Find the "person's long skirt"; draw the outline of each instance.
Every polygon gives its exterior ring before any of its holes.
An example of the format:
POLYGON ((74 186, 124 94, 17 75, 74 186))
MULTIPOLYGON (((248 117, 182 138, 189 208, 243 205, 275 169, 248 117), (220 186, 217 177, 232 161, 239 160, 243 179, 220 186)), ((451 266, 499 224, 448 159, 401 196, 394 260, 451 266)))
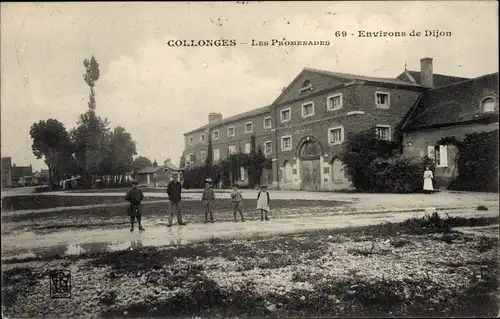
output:
POLYGON ((424 181, 423 190, 429 192, 434 191, 433 182, 432 184, 432 179, 430 178, 425 178, 424 181))
POLYGON ((269 206, 267 200, 267 195, 262 193, 258 200, 257 205, 257 210, 260 210, 269 211, 269 206))

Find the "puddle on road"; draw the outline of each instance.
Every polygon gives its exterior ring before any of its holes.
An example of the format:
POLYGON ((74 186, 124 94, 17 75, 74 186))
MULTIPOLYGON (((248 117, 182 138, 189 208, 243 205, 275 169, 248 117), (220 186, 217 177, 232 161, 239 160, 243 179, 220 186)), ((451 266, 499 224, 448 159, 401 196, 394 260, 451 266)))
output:
MULTIPOLYGON (((2 260, 21 259, 26 259, 30 258, 43 259, 61 258, 66 256, 99 253, 115 251, 134 250, 150 246, 158 246, 158 243, 154 240, 147 240, 135 239, 127 241, 105 242, 87 243, 79 244, 59 245, 26 250, 20 250, 11 252, 11 253, 2 255, 2 260)), ((187 240, 180 239, 161 241, 161 246, 179 246, 189 243, 187 240)))

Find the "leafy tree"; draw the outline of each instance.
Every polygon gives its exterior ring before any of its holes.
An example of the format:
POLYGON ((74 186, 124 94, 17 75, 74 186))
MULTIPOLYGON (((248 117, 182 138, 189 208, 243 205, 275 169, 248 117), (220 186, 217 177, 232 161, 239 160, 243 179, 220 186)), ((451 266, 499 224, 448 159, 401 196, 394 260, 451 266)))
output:
POLYGON ((145 167, 151 167, 152 165, 152 164, 151 160, 146 157, 140 156, 133 160, 132 167, 133 172, 136 173, 145 167))
POLYGON ((340 157, 345 166, 345 172, 350 177, 354 187, 359 190, 369 191, 373 191, 375 187, 376 176, 372 166, 375 165, 383 166, 387 159, 396 154, 399 148, 397 143, 378 139, 375 134, 375 128, 349 136, 347 143, 346 148, 340 157))
POLYGON ((132 139, 131 134, 126 131, 123 127, 119 126, 107 135, 105 147, 106 155, 104 160, 103 171, 102 173, 109 175, 114 176, 116 181, 123 181, 125 174, 129 173, 132 169, 133 157, 136 153, 136 144, 132 139))
POLYGON ((93 55, 90 59, 85 59, 83 62, 85 69, 83 76, 85 82, 88 86, 90 91, 88 105, 89 109, 80 116, 77 126, 73 131, 72 134, 76 147, 76 156, 77 167, 86 184, 90 185, 92 179, 98 175, 102 175, 106 169, 106 165, 104 160, 106 152, 105 148, 108 141, 108 121, 97 116, 95 112, 96 108, 96 103, 94 87, 100 76, 99 64, 93 55))
POLYGON ((78 172, 88 183, 93 175, 102 175, 104 160, 107 152, 106 149, 109 141, 108 128, 109 124, 108 120, 97 117, 93 111, 90 110, 82 114, 81 114, 76 127, 72 130, 71 134, 75 147, 75 158, 78 172))
POLYGON ((83 62, 84 68, 85 66, 84 80, 89 87, 90 91, 89 102, 88 101, 89 110, 95 111, 96 107, 96 104, 94 87, 100 76, 99 64, 98 63, 94 56, 89 59, 85 59, 83 62))
POLYGON ((50 175, 51 183, 56 185, 61 178, 70 176, 74 171, 73 146, 71 142, 70 137, 63 124, 55 119, 47 119, 49 120, 36 122, 30 127, 30 135, 33 141, 32 144, 32 150, 34 155, 39 159, 44 157, 44 163, 48 166, 50 175))

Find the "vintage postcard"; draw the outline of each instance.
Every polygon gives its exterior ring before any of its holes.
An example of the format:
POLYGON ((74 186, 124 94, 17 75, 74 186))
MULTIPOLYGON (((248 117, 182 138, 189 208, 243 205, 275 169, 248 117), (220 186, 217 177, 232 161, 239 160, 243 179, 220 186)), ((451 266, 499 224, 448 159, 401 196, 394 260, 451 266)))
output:
POLYGON ((499 315, 499 95, 498 2, 494 1, 238 1, 232 2, 10 2, 1 4, 1 126, 2 316, 9 318, 173 318, 232 317, 236 318, 369 317, 495 317, 499 315))

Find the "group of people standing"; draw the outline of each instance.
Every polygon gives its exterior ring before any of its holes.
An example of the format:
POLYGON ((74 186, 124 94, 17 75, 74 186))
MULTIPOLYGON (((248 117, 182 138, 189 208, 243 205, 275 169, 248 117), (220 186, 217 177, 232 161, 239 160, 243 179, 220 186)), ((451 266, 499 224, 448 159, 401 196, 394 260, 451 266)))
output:
MULTIPOLYGON (((169 214, 167 227, 172 227, 174 215, 176 216, 178 225, 187 225, 182 219, 182 214, 180 210, 181 195, 182 191, 182 186, 176 175, 167 187, 167 193, 169 200, 169 214)), ((127 193, 125 199, 130 203, 128 211, 129 213, 131 226, 130 231, 134 231, 134 226, 136 220, 139 227, 139 231, 145 231, 141 224, 141 214, 140 205, 144 198, 142 190, 138 187, 138 183, 134 180, 132 188, 127 193)), ((201 199, 202 205, 204 209, 204 223, 214 223, 214 211, 215 193, 212 187, 212 183, 211 179, 205 179, 205 187, 201 199)), ((269 221, 268 214, 270 207, 270 197, 267 186, 263 185, 257 195, 257 209, 260 213, 261 217, 261 221, 269 221)), ((231 194, 231 204, 233 213, 234 221, 237 222, 237 213, 241 218, 241 222, 245 221, 243 214, 243 196, 237 185, 234 185, 231 194)))

